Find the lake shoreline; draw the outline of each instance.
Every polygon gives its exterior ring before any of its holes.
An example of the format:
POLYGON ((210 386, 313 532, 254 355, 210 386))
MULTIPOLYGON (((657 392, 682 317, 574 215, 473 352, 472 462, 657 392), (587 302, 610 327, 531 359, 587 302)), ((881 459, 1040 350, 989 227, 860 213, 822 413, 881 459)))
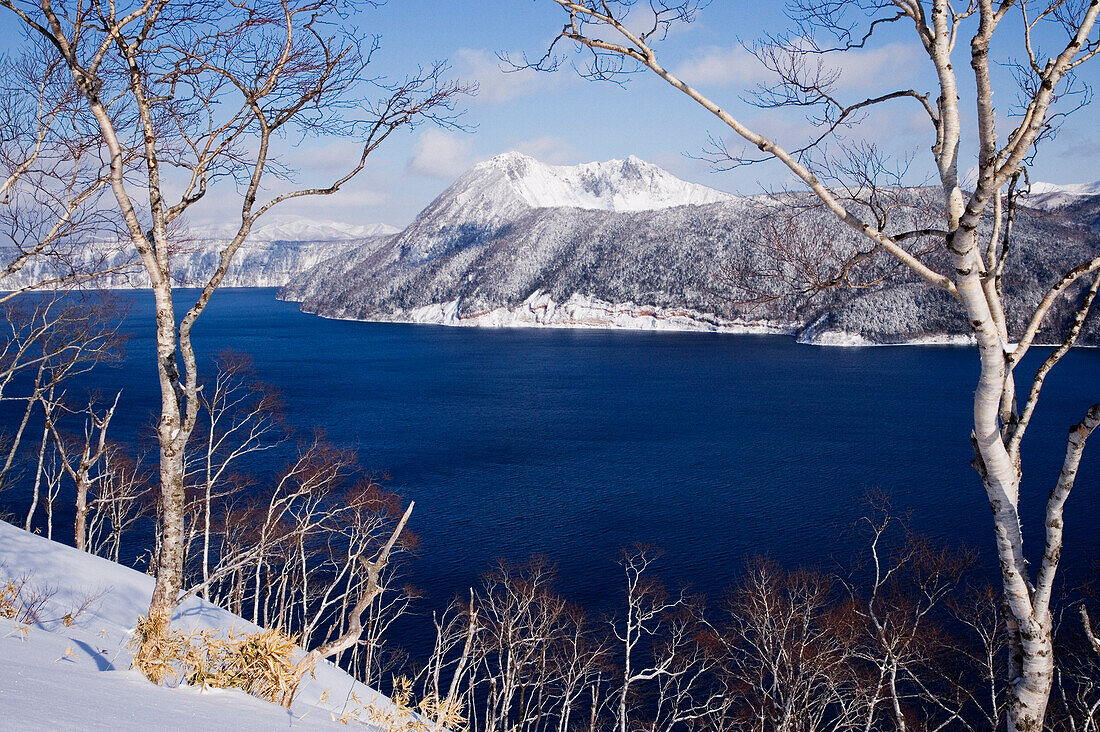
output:
MULTIPOLYGON (((517 311, 523 304, 514 308, 500 308, 468 317, 458 313, 456 302, 435 303, 404 312, 363 317, 325 312, 307 307, 303 301, 282 295, 278 290, 274 299, 283 302, 297 304, 301 313, 329 320, 348 322, 405 324, 410 325, 495 330, 526 330, 530 329, 598 331, 618 331, 656 333, 710 333, 724 335, 783 336, 792 338, 800 345, 844 349, 900 347, 971 347, 976 344, 973 336, 962 334, 933 333, 897 341, 874 341, 860 334, 846 331, 815 331, 813 324, 804 327, 770 322, 729 321, 711 313, 621 303, 607 304, 619 310, 659 311, 663 310, 686 311, 691 319, 687 322, 670 322, 654 325, 647 322, 612 321, 542 322, 538 320, 498 317, 497 313, 517 311), (443 317, 429 317, 429 311, 439 311, 443 317)), ((1100 348, 1100 344, 1078 344, 1074 348, 1089 349, 1100 348)), ((1034 342, 1035 347, 1057 347, 1057 343, 1034 342)))

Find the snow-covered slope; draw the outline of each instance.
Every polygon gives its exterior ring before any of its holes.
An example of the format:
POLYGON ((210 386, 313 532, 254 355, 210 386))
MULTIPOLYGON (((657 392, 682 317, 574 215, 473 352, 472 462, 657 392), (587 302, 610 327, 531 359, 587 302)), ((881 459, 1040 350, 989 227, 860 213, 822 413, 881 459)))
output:
POLYGON ((729 199, 730 195, 704 186, 683 181, 660 168, 631 155, 626 159, 566 166, 550 165, 516 152, 501 154, 476 166, 456 182, 456 186, 485 190, 505 186, 516 193, 523 202, 534 208, 565 207, 614 211, 631 211, 652 210, 684 205, 701 205, 729 199))
MULTIPOLYGON (((336 720, 359 704, 386 703, 378 694, 327 662, 319 665, 314 678, 307 677, 290 711, 235 690, 156 687, 130 667, 131 658, 126 645, 138 616, 146 611, 153 584, 151 577, 106 560, 51 541, 0 521, 0 582, 25 576, 31 585, 55 591, 41 612, 41 622, 28 626, 0 617, 0 729, 41 730, 264 730, 287 729, 348 730, 336 720), (62 618, 89 597, 98 598, 68 627, 62 618)), ((251 631, 256 628, 242 619, 195 597, 180 604, 172 623, 178 628, 251 631)))
POLYGON ((1027 205, 1043 210, 1050 210, 1060 208, 1072 204, 1085 197, 1100 195, 1100 181, 1090 183, 1064 184, 1054 184, 1043 182, 1032 183, 1026 201, 1027 205))
MULTIPOLYGON (((800 209, 799 220, 831 242, 820 260, 824 268, 864 246, 858 235, 817 206, 811 193, 754 198, 732 196, 686 182, 637 159, 558 168, 512 152, 473 167, 423 210, 406 230, 328 259, 289 282, 280 296, 301 302, 304 310, 331 317, 460 325, 656 328, 731 330, 754 328, 795 333, 808 342, 836 345, 956 340, 969 334, 969 325, 950 297, 903 274, 874 287, 854 291, 838 289, 801 298, 781 298, 751 309, 739 304, 730 284, 737 271, 764 271, 777 266, 754 238, 768 233, 771 216, 782 230, 789 205, 800 209)), ((1040 299, 1060 272, 1100 253, 1100 239, 1091 231, 1087 212, 1067 214, 1071 207, 1046 215, 1028 209, 1017 218, 1013 255, 1007 266, 1011 328, 1019 329, 1025 304, 1040 299)), ((896 205, 892 225, 903 231, 930 226, 922 212, 937 204, 942 192, 931 188, 893 190, 896 205)), ((941 250, 928 257, 929 264, 943 269, 951 266, 941 250)), ((1100 326, 1087 324, 1083 342, 1100 341, 1100 326)))
MULTIPOLYGON (((382 223, 355 225, 332 221, 319 221, 286 214, 264 216, 261 220, 261 225, 252 230, 248 240, 252 242, 314 242, 348 240, 399 233, 398 228, 382 223)), ((236 233, 237 225, 233 223, 191 227, 191 234, 198 238, 209 239, 227 239, 236 233)))
MULTIPOLYGON (((374 238, 389 236, 398 230, 382 223, 362 226, 288 218, 276 220, 255 230, 238 251, 223 283, 226 287, 275 287, 283 285, 296 275, 335 255, 355 248, 374 238)), ((219 264, 221 251, 236 229, 231 225, 191 229, 178 237, 177 249, 172 258, 172 281, 179 286, 195 286, 203 284, 219 264)), ((134 253, 129 247, 104 243, 94 243, 87 246, 74 246, 66 258, 66 267, 83 271, 114 271, 94 281, 97 287, 122 289, 148 286, 148 280, 134 253)), ((58 274, 57 260, 44 259, 32 261, 20 271, 0 281, 0 290, 14 290, 53 278, 58 274)), ((10 261, 15 255, 5 255, 5 247, 0 239, 0 261, 10 261)))

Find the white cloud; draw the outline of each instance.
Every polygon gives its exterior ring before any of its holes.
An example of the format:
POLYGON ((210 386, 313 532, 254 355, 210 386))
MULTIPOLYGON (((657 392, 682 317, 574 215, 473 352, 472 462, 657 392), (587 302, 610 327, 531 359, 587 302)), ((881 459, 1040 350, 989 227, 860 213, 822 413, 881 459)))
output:
MULTIPOLYGON (((354 140, 344 140, 328 142, 323 138, 308 138, 286 147, 280 154, 280 160, 293 169, 315 177, 320 176, 337 178, 352 170, 359 161, 363 146, 354 140)), ((373 157, 367 161, 368 172, 374 161, 373 157)))
MULTIPOLYGON (((386 218, 390 196, 386 193, 351 184, 333 195, 302 197, 291 199, 280 204, 259 220, 258 227, 270 222, 270 217, 279 216, 299 217, 318 220, 333 220, 360 225, 380 221, 389 222, 386 218)), ((229 190, 216 189, 189 210, 187 220, 191 225, 216 227, 240 222, 241 197, 229 190)), ((274 195, 282 191, 267 191, 268 195, 274 195)))
POLYGON ((707 85, 722 86, 735 85, 743 86, 755 84, 765 80, 767 71, 753 55, 740 46, 733 48, 710 47, 702 50, 676 68, 673 73, 691 85, 707 85))
POLYGON ((558 165, 566 165, 576 162, 577 154, 575 148, 567 141, 552 136, 541 136, 536 138, 525 140, 515 144, 512 149, 535 158, 542 162, 558 165))
POLYGON ((888 86, 892 87, 911 80, 916 76, 916 71, 920 68, 919 57, 922 53, 915 44, 905 43, 892 43, 881 47, 864 51, 852 51, 834 55, 832 60, 836 62, 832 67, 840 71, 837 87, 843 89, 854 89, 872 85, 877 87, 888 86))
POLYGON ((413 148, 412 155, 407 161, 405 169, 408 174, 427 177, 450 179, 458 176, 471 166, 472 162, 471 150, 472 142, 470 138, 434 129, 430 129, 423 132, 417 140, 413 148))
MULTIPOLYGON (((874 85, 881 86, 883 81, 890 85, 910 80, 915 76, 920 52, 916 45, 907 43, 891 43, 876 49, 851 51, 820 56, 826 70, 836 70, 840 74, 836 84, 836 88, 850 90, 874 85)), ((732 48, 711 47, 704 49, 677 67, 674 73, 691 85, 737 86, 745 87, 777 80, 752 53, 740 46, 732 48)))
POLYGON ((480 49, 460 48, 454 54, 456 71, 462 79, 476 82, 479 88, 476 100, 494 104, 505 102, 545 89, 557 83, 562 74, 551 74, 528 69, 511 70, 493 54, 480 49))

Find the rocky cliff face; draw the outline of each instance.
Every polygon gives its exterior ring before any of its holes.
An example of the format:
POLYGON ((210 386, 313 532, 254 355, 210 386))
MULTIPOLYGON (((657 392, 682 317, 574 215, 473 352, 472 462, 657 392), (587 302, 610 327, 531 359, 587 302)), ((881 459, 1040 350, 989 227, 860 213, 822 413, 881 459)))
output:
MULTIPOLYGON (((829 214, 813 208, 810 195, 788 193, 780 199, 736 197, 677 179, 661 169, 636 159, 567 167, 549 166, 513 152, 475 166, 430 204, 403 233, 373 239, 317 265, 289 282, 280 296, 301 302, 304 310, 331 317, 463 325, 664 328, 793 332, 807 342, 835 344, 957 341, 967 337, 969 327, 951 298, 898 271, 877 285, 862 290, 832 290, 809 297, 784 297, 748 306, 736 281, 738 272, 773 266, 759 243, 772 223, 794 210, 818 241, 831 240, 843 254, 865 244, 829 214)), ((1026 303, 1034 303, 1064 270, 1100 252, 1100 239, 1084 219, 1100 204, 1100 196, 1076 195, 1071 204, 1051 211, 1023 211, 1017 222, 1014 250, 1005 275, 1012 329, 1021 328, 1026 303)), ((896 226, 922 225, 920 212, 939 192, 919 189, 893 193, 910 211, 896 226)), ((1085 339, 1100 342, 1094 317, 1085 339)), ((793 242, 810 250, 811 242, 793 242)))

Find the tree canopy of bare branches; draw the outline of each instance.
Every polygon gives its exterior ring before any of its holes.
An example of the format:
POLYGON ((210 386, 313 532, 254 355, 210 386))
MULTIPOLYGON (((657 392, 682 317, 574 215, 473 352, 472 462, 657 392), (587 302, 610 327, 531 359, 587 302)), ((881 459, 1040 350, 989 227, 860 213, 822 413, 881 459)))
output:
POLYGON ((156 306, 156 361, 161 393, 159 441, 160 539, 149 627, 167 629, 172 606, 182 587, 184 554, 185 453, 200 408, 198 370, 190 334, 257 219, 284 200, 333 193, 362 171, 370 154, 398 129, 426 121, 455 125, 455 101, 468 88, 446 79, 445 63, 430 65, 393 82, 370 77, 369 64, 379 41, 361 38, 344 21, 360 5, 342 0, 250 0, 228 3, 212 0, 138 0, 127 3, 2 0, 0 7, 42 45, 48 63, 65 72, 73 97, 78 100, 81 129, 90 131, 98 154, 110 163, 104 181, 113 199, 113 218, 150 281, 156 306), (171 286, 172 258, 181 217, 220 182, 219 191, 235 188, 240 202, 238 228, 221 252, 219 263, 191 305, 178 314, 171 286), (276 154, 277 142, 289 135, 315 136, 322 134, 337 136, 353 147, 347 169, 327 184, 271 192, 272 182, 291 182, 276 154))

